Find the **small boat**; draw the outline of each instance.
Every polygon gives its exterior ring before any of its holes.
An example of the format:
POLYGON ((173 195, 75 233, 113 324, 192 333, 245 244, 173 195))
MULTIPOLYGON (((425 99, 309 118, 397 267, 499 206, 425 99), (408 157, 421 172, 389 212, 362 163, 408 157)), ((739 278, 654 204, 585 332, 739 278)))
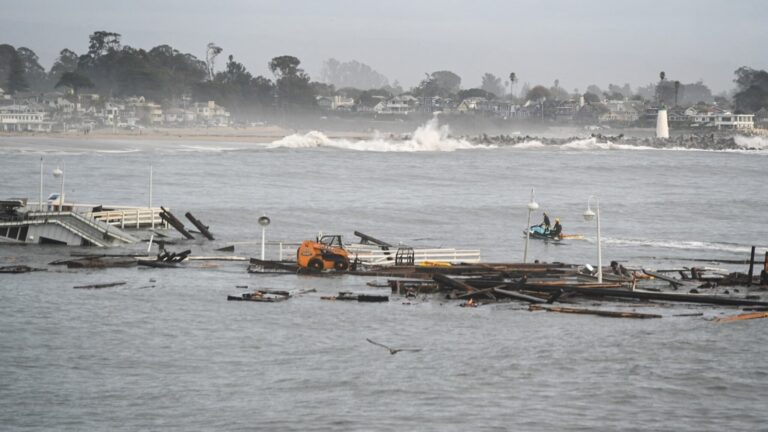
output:
POLYGON ((562 239, 560 235, 556 236, 552 236, 547 229, 539 225, 534 226, 530 227, 528 233, 523 229, 523 235, 529 234, 531 239, 536 239, 543 240, 546 242, 560 243, 562 239))

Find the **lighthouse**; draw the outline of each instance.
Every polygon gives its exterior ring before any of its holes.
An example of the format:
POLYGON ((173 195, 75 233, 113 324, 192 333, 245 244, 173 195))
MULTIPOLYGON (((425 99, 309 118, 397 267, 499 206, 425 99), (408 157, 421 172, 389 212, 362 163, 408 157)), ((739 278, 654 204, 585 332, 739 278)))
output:
POLYGON ((667 110, 664 108, 659 109, 657 114, 656 135, 657 138, 669 138, 669 127, 668 125, 667 110))

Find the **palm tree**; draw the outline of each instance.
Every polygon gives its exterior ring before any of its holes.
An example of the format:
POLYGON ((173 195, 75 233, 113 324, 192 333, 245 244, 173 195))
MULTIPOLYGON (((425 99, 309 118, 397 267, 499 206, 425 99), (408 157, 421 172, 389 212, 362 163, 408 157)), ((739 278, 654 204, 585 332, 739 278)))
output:
POLYGON ((660 80, 663 81, 665 80, 666 75, 664 71, 661 71, 659 75, 660 76, 660 80))
POLYGON ((680 85, 681 85, 680 81, 675 80, 677 81, 674 82, 675 94, 675 106, 679 105, 678 104, 678 97, 680 85))

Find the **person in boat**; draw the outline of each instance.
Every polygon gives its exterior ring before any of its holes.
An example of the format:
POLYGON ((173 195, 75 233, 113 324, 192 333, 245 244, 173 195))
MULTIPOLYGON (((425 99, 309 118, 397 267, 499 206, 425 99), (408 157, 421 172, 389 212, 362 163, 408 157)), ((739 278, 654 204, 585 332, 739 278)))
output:
POLYGON ((562 227, 560 223, 560 219, 556 217, 555 221, 555 225, 552 228, 549 233, 550 237, 555 238, 559 238, 562 232, 562 227))
POLYGON ((551 226, 550 220, 549 217, 546 212, 543 212, 543 220, 542 224, 539 225, 544 228, 545 228, 545 232, 550 230, 551 226))

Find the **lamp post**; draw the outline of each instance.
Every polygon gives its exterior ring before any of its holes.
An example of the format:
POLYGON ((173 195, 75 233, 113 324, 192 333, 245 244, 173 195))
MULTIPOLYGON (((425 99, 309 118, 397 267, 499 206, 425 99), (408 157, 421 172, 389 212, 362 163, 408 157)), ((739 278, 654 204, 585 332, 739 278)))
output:
POLYGON ((61 185, 59 199, 59 214, 61 214, 64 200, 64 185, 65 177, 63 169, 62 171, 57 165, 57 168, 53 170, 53 173, 52 173, 55 178, 61 178, 61 185))
POLYGON ((261 256, 261 260, 264 261, 265 259, 265 238, 266 228, 270 223, 270 218, 265 215, 263 215, 258 219, 258 223, 262 226, 261 256))
POLYGON ((600 216, 599 203, 599 199, 593 196, 589 196, 587 210, 583 214, 584 219, 589 222, 596 218, 597 232, 597 242, 598 274, 598 284, 603 282, 602 264, 601 241, 600 216), (590 204, 592 198, 595 198, 596 204, 596 212, 592 211, 590 204))
POLYGON ((528 248, 529 244, 531 220, 531 213, 539 208, 539 204, 535 202, 535 198, 534 187, 531 190, 531 197, 529 202, 527 206, 528 210, 528 215, 526 229, 526 239, 525 243, 523 263, 527 263, 528 248))
POLYGON ((39 212, 43 212, 44 209, 43 204, 43 183, 44 171, 43 158, 41 155, 40 162, 40 175, 39 206, 39 212))

